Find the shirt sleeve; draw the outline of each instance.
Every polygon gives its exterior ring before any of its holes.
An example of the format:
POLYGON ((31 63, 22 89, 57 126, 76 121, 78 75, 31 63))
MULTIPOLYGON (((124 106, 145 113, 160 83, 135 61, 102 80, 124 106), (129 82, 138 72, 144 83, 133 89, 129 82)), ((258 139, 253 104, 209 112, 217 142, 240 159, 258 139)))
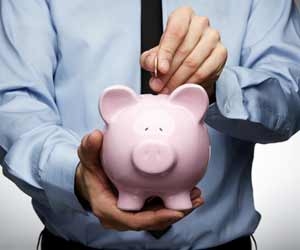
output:
POLYGON ((226 66, 216 84, 216 102, 209 107, 206 119, 207 124, 216 129, 233 137, 259 143, 268 143, 286 140, 300 129, 300 97, 299 93, 300 81, 300 16, 293 0, 259 0, 254 1, 249 19, 243 46, 240 66, 226 66))
POLYGON ((63 128, 58 109, 55 102, 55 92, 53 80, 57 62, 57 43, 55 30, 52 24, 50 12, 47 3, 43 0, 2 0, 0 5, 0 124, 1 164, 5 175, 13 181, 26 193, 41 202, 49 204, 51 208, 57 212, 85 212, 74 193, 74 181, 75 171, 79 161, 77 154, 77 148, 80 142, 78 135, 69 129, 63 128))

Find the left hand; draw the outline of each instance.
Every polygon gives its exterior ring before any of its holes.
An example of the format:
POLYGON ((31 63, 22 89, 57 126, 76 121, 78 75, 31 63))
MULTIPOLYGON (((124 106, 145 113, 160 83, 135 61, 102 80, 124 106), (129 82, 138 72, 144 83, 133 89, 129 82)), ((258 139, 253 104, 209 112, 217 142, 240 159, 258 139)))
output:
POLYGON ((171 93, 175 88, 187 82, 199 84, 206 89, 211 100, 214 96, 214 85, 220 74, 227 60, 227 50, 221 42, 220 33, 211 27, 207 17, 197 16, 193 10, 189 7, 179 7, 169 16, 166 28, 161 38, 159 45, 145 52, 141 56, 141 66, 146 70, 154 73, 154 65, 155 57, 158 56, 158 78, 151 77, 150 82, 150 86, 154 91, 167 94, 171 93))
POLYGON ((167 209, 159 199, 155 198, 149 198, 141 211, 126 211, 122 210, 117 207, 118 194, 117 190, 107 176, 101 164, 100 154, 103 140, 103 135, 101 131, 97 130, 85 136, 84 136, 78 149, 78 154, 80 161, 76 170, 75 179, 75 192, 79 200, 83 202, 83 206, 87 203, 89 208, 99 220, 104 228, 122 231, 133 230, 137 231, 144 230, 163 230, 167 228, 172 224, 182 219, 190 213, 196 208, 204 204, 204 200, 201 194, 201 190, 195 187, 191 190, 190 195, 193 207, 186 210, 179 210, 167 209))

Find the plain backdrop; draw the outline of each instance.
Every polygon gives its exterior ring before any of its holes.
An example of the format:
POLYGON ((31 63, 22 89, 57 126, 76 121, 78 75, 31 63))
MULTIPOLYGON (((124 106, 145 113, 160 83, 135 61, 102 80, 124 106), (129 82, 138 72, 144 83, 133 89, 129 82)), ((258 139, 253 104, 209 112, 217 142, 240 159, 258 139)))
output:
MULTIPOLYGON (((288 142, 256 146, 252 177, 253 181, 254 195, 257 210, 262 214, 262 218, 255 235, 260 250, 300 250, 300 132, 287 141, 288 142)), ((2 171, 0 171, 0 250, 31 250, 35 249, 39 233, 43 227, 33 210, 31 206, 30 198, 24 194, 9 180, 2 176, 2 171)), ((300 7, 300 0, 295 1, 300 7)))

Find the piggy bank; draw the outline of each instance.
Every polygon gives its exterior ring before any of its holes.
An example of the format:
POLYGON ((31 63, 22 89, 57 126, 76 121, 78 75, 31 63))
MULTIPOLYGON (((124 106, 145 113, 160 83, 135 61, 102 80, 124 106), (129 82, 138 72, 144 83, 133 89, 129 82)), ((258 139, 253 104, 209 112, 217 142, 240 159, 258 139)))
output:
POLYGON ((119 192, 117 206, 123 210, 140 210, 143 206, 146 199, 151 196, 159 196, 163 201, 166 208, 181 210, 192 208, 190 196, 190 191, 204 175, 207 167, 210 154, 210 145, 208 131, 203 119, 208 107, 209 102, 206 92, 201 86, 194 84, 184 84, 176 89, 169 95, 162 94, 156 95, 147 94, 139 95, 129 88, 121 85, 116 85, 105 89, 99 101, 99 111, 106 124, 103 133, 103 142, 100 156, 103 169, 119 192))

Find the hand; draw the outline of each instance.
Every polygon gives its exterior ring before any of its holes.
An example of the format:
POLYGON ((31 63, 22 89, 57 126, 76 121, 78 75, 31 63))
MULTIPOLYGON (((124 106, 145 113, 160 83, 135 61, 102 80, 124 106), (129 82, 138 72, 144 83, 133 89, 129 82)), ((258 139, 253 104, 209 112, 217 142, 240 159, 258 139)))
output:
POLYGON ((167 209, 161 204, 156 202, 152 203, 155 199, 147 202, 143 210, 138 212, 129 212, 120 210, 117 206, 117 191, 112 184, 101 167, 99 156, 102 143, 102 133, 96 130, 90 134, 83 137, 81 144, 78 149, 78 154, 80 158, 80 163, 77 167, 75 181, 75 188, 80 199, 82 199, 89 203, 92 211, 99 219, 104 228, 122 231, 131 230, 162 230, 166 228, 170 225, 181 219, 203 203, 203 199, 200 197, 201 193, 199 189, 194 188, 191 193, 193 208, 185 211, 179 211, 167 209))
POLYGON ((161 38, 159 45, 145 52, 141 56, 141 66, 146 70, 154 72, 154 65, 155 57, 158 56, 158 71, 159 73, 158 78, 151 77, 150 82, 150 86, 154 91, 167 94, 171 92, 178 86, 188 82, 202 85, 206 90, 210 99, 214 97, 214 85, 220 74, 227 60, 227 49, 222 45, 219 32, 211 27, 207 17, 197 16, 191 8, 187 7, 182 7, 177 9, 169 16, 166 28, 161 38))

